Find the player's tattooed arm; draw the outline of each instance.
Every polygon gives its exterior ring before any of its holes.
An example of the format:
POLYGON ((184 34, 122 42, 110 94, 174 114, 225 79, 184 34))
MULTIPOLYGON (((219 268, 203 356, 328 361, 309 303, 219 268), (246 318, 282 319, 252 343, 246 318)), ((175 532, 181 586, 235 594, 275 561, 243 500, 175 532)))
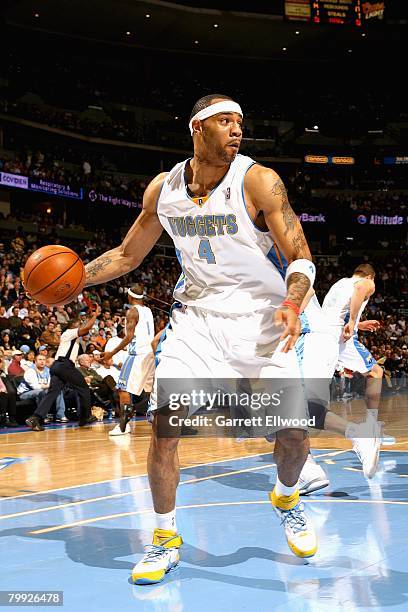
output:
POLYGON ((140 265, 145 257, 151 250, 159 238, 163 229, 158 218, 156 208, 157 202, 166 173, 160 173, 148 186, 143 197, 143 207, 141 212, 120 245, 112 250, 106 252, 85 266, 86 276, 85 287, 104 283, 129 273, 140 265))
POLYGON ((112 263, 112 258, 106 254, 99 257, 88 264, 85 267, 86 276, 87 280, 86 284, 91 285, 100 272, 104 270, 108 265, 112 263))
POLYGON ((310 281, 303 273, 293 272, 289 277, 287 283, 287 294, 286 299, 294 303, 295 303, 300 309, 302 305, 310 287, 310 281))
MULTIPOLYGON (((249 205, 249 212, 256 216, 257 212, 262 211, 267 225, 280 251, 289 264, 298 259, 312 259, 310 251, 301 225, 297 216, 290 205, 286 189, 280 177, 272 170, 255 164, 248 170, 244 184, 246 200, 249 205)), ((286 297, 300 308, 310 286, 310 282, 307 276, 299 272, 291 274, 287 280, 288 292, 286 297)))
POLYGON ((262 211, 268 227, 279 249, 289 263, 297 259, 303 258, 312 260, 311 255, 300 221, 290 205, 286 189, 280 177, 271 169, 256 164, 249 169, 245 178, 245 193, 250 215, 252 211, 255 219, 258 213, 262 211))

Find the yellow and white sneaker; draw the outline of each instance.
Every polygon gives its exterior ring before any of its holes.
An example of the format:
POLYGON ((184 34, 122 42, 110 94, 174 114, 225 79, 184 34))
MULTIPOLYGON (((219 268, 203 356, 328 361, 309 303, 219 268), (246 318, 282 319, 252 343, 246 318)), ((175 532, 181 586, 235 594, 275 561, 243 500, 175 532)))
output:
POLYGON ((292 496, 277 496, 274 489, 269 495, 272 504, 284 527, 288 544, 293 553, 298 556, 304 558, 313 556, 317 550, 317 538, 312 523, 307 517, 304 511, 304 504, 299 501, 299 494, 298 489, 292 496))
POLYGON ((132 577, 134 584, 143 585, 158 583, 162 581, 166 573, 178 565, 180 558, 178 549, 183 543, 181 536, 173 531, 158 529, 154 530, 152 545, 146 546, 146 553, 142 559, 136 564, 132 571, 132 577))

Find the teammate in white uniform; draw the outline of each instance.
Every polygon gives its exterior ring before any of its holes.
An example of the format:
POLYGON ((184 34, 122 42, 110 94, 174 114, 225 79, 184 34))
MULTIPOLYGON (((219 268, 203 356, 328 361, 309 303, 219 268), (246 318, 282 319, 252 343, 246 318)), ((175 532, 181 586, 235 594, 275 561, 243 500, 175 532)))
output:
MULTIPOLYGON (((87 285, 102 283, 129 272, 139 265, 158 239, 164 227, 174 241, 183 272, 173 294, 183 307, 174 310, 156 374, 156 381, 166 378, 187 379, 225 377, 236 378, 293 377, 293 388, 300 371, 293 346, 299 334, 298 323, 299 308, 309 288, 314 282, 315 268, 300 224, 288 201, 284 185, 275 172, 238 153, 242 137, 243 114, 239 105, 228 97, 213 94, 200 99, 194 106, 189 126, 193 139, 194 157, 176 165, 168 174, 162 173, 151 182, 144 195, 143 210, 121 245, 86 265, 87 285), (290 263, 284 280, 268 257, 275 241, 290 263)), ((151 398, 154 417, 148 463, 148 469, 157 526, 154 532, 153 545, 132 572, 134 583, 141 584, 159 582, 179 560, 178 548, 183 544, 176 527, 175 498, 179 475, 177 453, 178 437, 166 438, 158 436, 159 424, 169 417, 165 415, 166 405, 157 402, 153 390, 151 398)), ((316 535, 299 499, 298 478, 309 449, 307 431, 301 427, 277 431, 275 449, 278 477, 270 499, 284 529, 291 550, 300 557, 312 556, 317 550, 316 535)), ((306 417, 306 402, 300 394, 292 407, 298 417, 306 417)))
MULTIPOLYGON (((381 427, 373 421, 368 424, 357 424, 344 419, 329 410, 330 394, 330 384, 338 362, 338 340, 325 316, 312 287, 306 295, 301 308, 301 334, 295 346, 300 362, 303 375, 308 403, 309 415, 316 418, 316 428, 340 434, 351 441, 353 445, 353 449, 362 463, 364 475, 368 478, 372 478, 376 472, 379 456, 381 427)), ((299 493, 305 495, 316 491, 330 485, 325 472, 309 453, 308 459, 302 469, 299 479, 299 493)), ((287 262, 281 253, 275 248, 276 257, 275 262, 282 275, 286 272, 287 262)))
POLYGON ((100 359, 106 361, 127 347, 127 357, 122 366, 117 387, 119 391, 121 408, 120 421, 109 433, 109 435, 117 435, 130 434, 130 428, 129 421, 132 417, 133 411, 133 405, 141 399, 142 393, 151 393, 154 374, 154 356, 151 344, 154 337, 154 321, 151 309, 143 304, 144 294, 142 286, 136 283, 128 292, 128 301, 131 306, 126 315, 126 331, 125 336, 117 346, 109 352, 100 353, 100 359))
POLYGON ((354 271, 352 277, 339 279, 329 290, 323 301, 323 312, 334 336, 338 340, 339 351, 338 364, 348 370, 358 372, 367 378, 366 394, 367 414, 377 420, 381 390, 383 371, 366 347, 358 339, 358 330, 367 331, 373 331, 379 327, 379 321, 371 320, 360 322, 361 315, 375 289, 375 269, 369 264, 360 264, 354 271))

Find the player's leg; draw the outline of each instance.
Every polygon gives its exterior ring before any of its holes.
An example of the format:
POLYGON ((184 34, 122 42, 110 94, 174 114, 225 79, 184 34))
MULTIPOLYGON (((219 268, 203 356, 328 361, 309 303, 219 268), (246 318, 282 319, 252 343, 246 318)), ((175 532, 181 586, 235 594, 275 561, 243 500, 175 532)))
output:
POLYGON ((133 408, 130 394, 128 390, 127 390, 132 369, 133 368, 136 356, 134 355, 129 355, 126 359, 122 366, 119 377, 117 386, 119 398, 119 415, 120 421, 113 429, 109 431, 109 436, 117 436, 131 433, 129 422, 132 417, 132 412, 133 408))
POLYGON ((90 390, 83 376, 75 366, 71 360, 67 359, 63 359, 55 361, 51 368, 51 372, 54 372, 59 378, 73 387, 79 399, 80 407, 80 413, 78 423, 80 427, 94 422, 98 419, 91 415, 91 397, 90 390))
MULTIPOLYGON (((338 342, 334 337, 328 334, 317 332, 311 332, 301 335, 296 345, 296 351, 300 360, 308 404, 309 417, 314 419, 314 427, 321 430, 325 429, 326 420, 328 416, 328 410, 330 395, 330 384, 338 356, 338 342)), ((310 451, 299 477, 299 495, 305 495, 322 489, 330 485, 325 471, 314 459, 310 451)))
POLYGON ((312 524, 305 514, 303 504, 299 499, 298 480, 309 451, 309 439, 306 431, 293 429, 289 429, 277 432, 276 437, 274 456, 277 466, 277 479, 274 489, 270 495, 271 502, 284 527, 289 547, 298 557, 311 557, 317 552, 317 538, 312 524))
POLYGON ((118 392, 119 400, 119 422, 113 429, 109 431, 109 436, 117 436, 121 435, 130 434, 131 432, 129 421, 130 421, 133 415, 133 407, 130 393, 120 388, 118 392))
POLYGON ((148 458, 148 474, 152 494, 156 526, 154 530, 152 544, 148 546, 145 556, 133 568, 132 577, 135 584, 149 584, 160 582, 168 571, 177 565, 180 559, 179 550, 183 540, 177 530, 176 519, 176 492, 179 479, 179 467, 177 451, 181 427, 170 427, 171 432, 163 430, 169 422, 169 416, 176 414, 168 410, 168 400, 169 396, 167 384, 171 378, 176 388, 187 380, 202 377, 211 378, 211 366, 214 347, 204 321, 196 314, 194 309, 176 309, 172 315, 172 327, 163 343, 160 362, 156 369, 156 378, 150 398, 149 419, 153 424, 148 458), (202 354, 207 358, 203 362, 202 354))
MULTIPOLYGON (((289 547, 298 557, 311 557, 317 552, 317 538, 312 524, 305 513, 303 504, 299 499, 299 489, 298 480, 309 451, 309 441, 307 429, 298 425, 295 427, 277 430, 274 454, 277 467, 277 478, 275 486, 269 497, 275 512, 278 516, 283 527, 289 547)), ((292 419, 300 423, 308 418, 307 403, 301 373, 301 364, 295 349, 286 353, 282 352, 283 343, 279 343, 270 360, 268 366, 262 368, 259 374, 266 389, 270 384, 271 390, 282 389, 280 394, 279 413, 281 417, 292 419), (267 383, 268 378, 272 379, 267 383)), ((270 332, 266 329, 262 329, 263 337, 267 339, 270 332)), ((252 373, 248 374, 253 377, 252 373)))
POLYGON ((366 375, 366 386, 365 397, 368 416, 369 415, 377 419, 381 396, 382 386, 383 370, 376 362, 374 364, 366 375))
POLYGON ((169 418, 156 413, 154 417, 148 457, 148 474, 157 528, 154 529, 152 544, 147 547, 146 553, 139 563, 133 568, 132 575, 133 582, 140 585, 158 583, 164 578, 165 574, 178 564, 180 559, 179 549, 182 544, 182 537, 177 533, 176 516, 176 492, 180 476, 177 449, 179 437, 163 437, 160 433, 160 420, 169 418))

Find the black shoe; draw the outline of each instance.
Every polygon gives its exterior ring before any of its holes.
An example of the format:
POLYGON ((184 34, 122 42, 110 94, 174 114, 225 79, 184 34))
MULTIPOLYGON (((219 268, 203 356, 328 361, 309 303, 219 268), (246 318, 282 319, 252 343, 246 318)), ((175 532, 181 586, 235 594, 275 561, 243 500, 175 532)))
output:
POLYGON ((84 418, 80 418, 78 422, 79 427, 83 427, 84 426, 89 425, 97 421, 97 418, 94 416, 89 416, 91 417, 84 418))
POLYGON ((6 420, 5 425, 5 427, 12 428, 19 427, 19 424, 13 419, 9 419, 11 420, 6 420))
POLYGON ((120 420, 119 424, 121 432, 125 433, 127 423, 130 421, 133 415, 133 408, 132 406, 124 405, 120 410, 120 420))
POLYGON ((44 431, 45 429, 39 417, 35 415, 30 416, 25 422, 27 426, 32 428, 33 431, 44 431))

